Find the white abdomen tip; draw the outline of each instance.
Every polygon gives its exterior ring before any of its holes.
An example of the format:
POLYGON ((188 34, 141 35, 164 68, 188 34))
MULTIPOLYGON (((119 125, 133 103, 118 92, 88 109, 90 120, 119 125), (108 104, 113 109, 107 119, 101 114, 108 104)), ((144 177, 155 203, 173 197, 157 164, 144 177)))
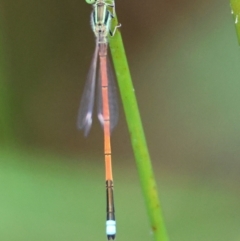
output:
POLYGON ((116 221, 114 220, 110 220, 106 221, 106 234, 109 235, 115 235, 116 233, 116 221))

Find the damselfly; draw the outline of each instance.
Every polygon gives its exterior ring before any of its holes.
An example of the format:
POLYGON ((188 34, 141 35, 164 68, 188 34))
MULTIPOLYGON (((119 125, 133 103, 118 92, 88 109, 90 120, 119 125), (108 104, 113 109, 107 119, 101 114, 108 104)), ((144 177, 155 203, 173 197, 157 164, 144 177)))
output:
POLYGON ((93 10, 91 14, 91 24, 96 40, 96 44, 94 53, 81 101, 78 117, 78 123, 77 121, 78 128, 84 131, 86 137, 91 129, 93 108, 95 99, 95 92, 97 69, 98 57, 99 55, 99 60, 97 90, 97 106, 98 118, 104 130, 104 150, 105 162, 106 182, 107 204, 107 210, 106 233, 109 240, 114 240, 116 233, 116 226, 114 205, 113 192, 113 182, 111 158, 111 143, 110 136, 111 132, 116 125, 118 120, 118 108, 116 94, 116 88, 114 82, 114 76, 107 53, 108 45, 108 36, 114 36, 115 32, 120 25, 115 26, 113 32, 111 30, 111 21, 115 14, 115 5, 114 1, 108 2, 104 0, 87 0, 87 2, 93 5, 93 10))

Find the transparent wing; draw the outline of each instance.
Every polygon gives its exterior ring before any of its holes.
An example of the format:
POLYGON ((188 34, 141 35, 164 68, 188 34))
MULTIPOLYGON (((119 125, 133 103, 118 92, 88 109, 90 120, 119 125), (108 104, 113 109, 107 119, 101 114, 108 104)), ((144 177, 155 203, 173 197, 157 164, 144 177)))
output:
MULTIPOLYGON (((107 66, 108 86, 108 95, 109 107, 110 127, 110 131, 112 131, 117 124, 118 123, 119 111, 118 102, 117 89, 116 84, 115 77, 110 60, 109 59, 107 55, 107 66)), ((99 68, 98 78, 97 95, 97 108, 98 118, 102 126, 103 126, 104 122, 103 113, 103 106, 102 101, 103 101, 102 97, 101 82, 102 84, 101 75, 101 69, 99 68)))
POLYGON ((81 100, 78 114, 77 125, 78 128, 83 130, 84 131, 84 135, 87 136, 90 130, 92 123, 92 115, 94 103, 95 89, 97 65, 98 51, 98 44, 96 44, 95 51, 92 60, 90 68, 88 73, 86 82, 81 100))

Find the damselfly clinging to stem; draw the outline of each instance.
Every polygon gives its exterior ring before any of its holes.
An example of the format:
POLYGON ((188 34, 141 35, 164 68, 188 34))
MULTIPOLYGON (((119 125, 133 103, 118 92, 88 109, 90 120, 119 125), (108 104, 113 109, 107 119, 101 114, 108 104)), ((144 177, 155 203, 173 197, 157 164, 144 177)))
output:
POLYGON ((95 92, 98 57, 99 56, 98 78, 97 89, 97 106, 98 118, 104 130, 104 150, 105 162, 106 182, 107 204, 107 210, 106 233, 109 240, 114 240, 116 233, 116 226, 113 193, 113 182, 111 158, 111 145, 110 136, 111 132, 116 125, 118 120, 118 108, 116 94, 116 88, 114 82, 114 73, 112 69, 107 55, 108 43, 108 36, 114 36, 115 32, 120 26, 119 24, 113 28, 113 33, 111 30, 111 21, 115 16, 115 4, 114 0, 107 1, 105 0, 86 0, 88 3, 93 5, 93 10, 91 14, 91 24, 96 40, 96 44, 94 53, 81 101, 80 106, 77 125, 79 129, 83 129, 85 136, 87 136, 90 130, 92 122, 92 116, 95 97, 95 92))

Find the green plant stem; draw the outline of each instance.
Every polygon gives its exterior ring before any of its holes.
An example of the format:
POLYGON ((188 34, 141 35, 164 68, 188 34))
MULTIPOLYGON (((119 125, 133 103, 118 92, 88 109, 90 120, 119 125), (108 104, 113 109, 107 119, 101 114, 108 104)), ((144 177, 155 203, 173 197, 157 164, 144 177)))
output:
POLYGON ((240 44, 240 0, 230 0, 230 4, 232 12, 232 13, 234 20, 236 30, 238 39, 239 46, 240 44))
MULTIPOLYGON (((145 201, 147 207, 148 215, 150 219, 151 228, 154 235, 156 241, 167 241, 168 239, 163 219, 162 214, 161 208, 158 196, 156 183, 147 146, 136 99, 135 95, 135 91, 133 86, 129 69, 128 65, 122 40, 121 34, 118 30, 112 39, 110 39, 110 47, 119 87, 127 122, 135 157, 141 185, 145 201)), ((117 18, 113 18, 113 26, 117 25, 117 18)))

